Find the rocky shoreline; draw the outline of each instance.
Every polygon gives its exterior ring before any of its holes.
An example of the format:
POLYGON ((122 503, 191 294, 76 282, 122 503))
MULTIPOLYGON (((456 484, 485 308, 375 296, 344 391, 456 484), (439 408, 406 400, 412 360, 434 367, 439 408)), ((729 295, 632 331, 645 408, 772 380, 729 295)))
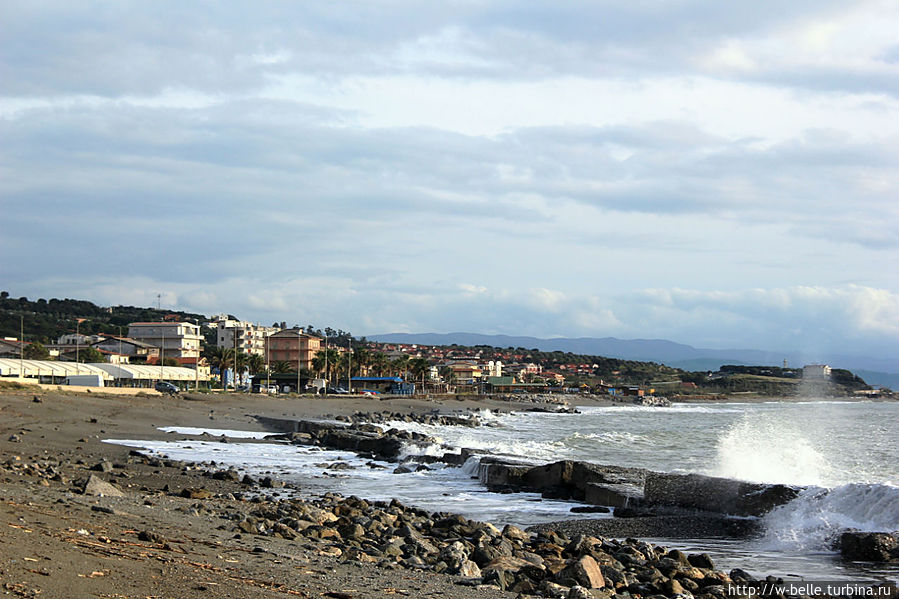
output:
MULTIPOLYGON (((332 494, 301 500, 274 477, 248 478, 235 471, 162 459, 99 442, 111 436, 162 437, 155 428, 166 424, 199 425, 212 419, 218 427, 244 429, 257 420, 246 418, 243 400, 228 404, 114 398, 88 398, 54 394, 33 399, 24 393, 0 394, 1 503, 0 576, 6 594, 24 597, 102 596, 221 597, 381 597, 385 596, 502 597, 522 596, 583 597, 701 597, 708 599, 733 596, 731 584, 751 583, 742 590, 759 587, 745 571, 717 571, 707 555, 688 555, 633 539, 618 540, 563 524, 525 531, 509 525, 503 529, 448 513, 430 513, 395 502, 378 503, 332 494)), ((267 402, 267 418, 283 417, 284 403, 267 402)), ((321 404, 308 410, 318 419, 327 413, 321 404)), ((420 417, 433 409, 423 405, 408 412, 420 417)), ((335 431, 322 428, 323 439, 335 431)))

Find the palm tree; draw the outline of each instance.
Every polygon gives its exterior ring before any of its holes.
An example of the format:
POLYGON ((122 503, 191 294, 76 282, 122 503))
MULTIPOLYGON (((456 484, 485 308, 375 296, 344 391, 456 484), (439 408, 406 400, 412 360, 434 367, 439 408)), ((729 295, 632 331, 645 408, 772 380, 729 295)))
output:
POLYGON ((265 367, 265 361, 262 355, 256 354, 250 354, 246 356, 246 363, 249 369, 250 373, 256 375, 264 371, 265 367))
POLYGON ((230 348, 226 348, 215 346, 207 348, 210 362, 214 367, 218 368, 221 374, 222 389, 225 390, 225 379, 224 372, 233 366, 234 362, 234 350, 230 348))
POLYGON ((329 349, 321 349, 314 355, 312 362, 313 370, 320 374, 325 378, 330 378, 330 373, 333 366, 337 363, 339 356, 337 350, 328 348, 329 349))
POLYGON ((286 361, 277 361, 271 364, 271 372, 274 373, 285 374, 294 371, 290 363, 286 361))
POLYGON ((376 376, 383 376, 390 363, 387 355, 379 352, 372 354, 370 362, 376 376))
POLYGON ((421 381, 422 390, 424 387, 424 380, 425 374, 430 368, 430 363, 425 358, 417 357, 408 361, 408 367, 411 372, 413 379, 417 379, 421 381))
POLYGON ((401 372, 403 378, 405 380, 410 358, 406 355, 401 355, 396 358, 390 362, 393 372, 396 376, 400 376, 401 372))
POLYGON ((372 364, 372 354, 369 350, 360 347, 355 349, 353 352, 353 362, 358 368, 359 376, 366 376, 368 367, 372 364))

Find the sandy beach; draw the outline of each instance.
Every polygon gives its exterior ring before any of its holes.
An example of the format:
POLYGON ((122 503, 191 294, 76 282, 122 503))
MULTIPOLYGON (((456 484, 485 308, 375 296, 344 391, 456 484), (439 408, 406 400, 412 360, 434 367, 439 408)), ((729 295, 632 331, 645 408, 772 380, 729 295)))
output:
MULTIPOLYGON (((237 482, 214 480, 179 466, 148 465, 129 455, 129 448, 100 442, 106 438, 164 438, 158 427, 175 425, 260 430, 258 423, 246 414, 309 417, 385 408, 431 412, 437 405, 431 402, 404 400, 381 401, 357 398, 302 399, 282 400, 253 395, 197 395, 197 400, 156 396, 134 397, 113 395, 39 391, 25 389, 0 392, 0 502, 0 579, 5 593, 23 597, 351 597, 418 596, 469 597, 473 589, 457 586, 453 577, 415 570, 386 570, 349 563, 302 547, 285 539, 252 535, 234 536, 208 508, 246 510, 246 503, 219 499, 191 500, 169 492, 187 488, 204 488, 216 495, 242 490, 237 482), (110 473, 97 473, 123 490, 125 497, 94 497, 81 494, 77 482, 90 476, 90 468, 105 460, 114 465, 110 473)), ((509 596, 498 590, 480 589, 479 597, 509 596)), ((463 409, 467 403, 454 401, 446 410, 463 409)))

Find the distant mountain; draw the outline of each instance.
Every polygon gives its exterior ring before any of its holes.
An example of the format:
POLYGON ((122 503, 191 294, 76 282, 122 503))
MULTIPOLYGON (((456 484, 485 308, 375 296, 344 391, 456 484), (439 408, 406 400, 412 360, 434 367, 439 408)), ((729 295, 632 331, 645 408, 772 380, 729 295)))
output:
POLYGON ((691 371, 714 370, 724 364, 747 365, 782 365, 785 358, 789 365, 795 367, 810 363, 827 363, 833 367, 866 372, 871 375, 871 384, 886 384, 874 382, 875 379, 890 380, 891 375, 899 377, 899 366, 895 359, 822 354, 810 355, 797 352, 777 352, 748 349, 714 349, 698 348, 662 339, 642 339, 624 340, 611 337, 599 338, 560 338, 544 339, 526 336, 488 335, 469 333, 426 333, 418 334, 395 333, 369 336, 370 340, 381 342, 432 345, 460 345, 467 346, 482 345, 570 352, 578 354, 595 355, 631 360, 657 362, 691 371))

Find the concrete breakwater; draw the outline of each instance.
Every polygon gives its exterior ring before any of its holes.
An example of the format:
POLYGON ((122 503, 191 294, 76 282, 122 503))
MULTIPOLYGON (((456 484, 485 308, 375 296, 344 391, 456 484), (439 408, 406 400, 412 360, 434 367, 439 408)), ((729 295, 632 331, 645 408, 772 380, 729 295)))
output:
MULTIPOLYGON (((685 510, 732 516, 761 516, 778 506, 789 502, 797 496, 801 488, 785 485, 755 483, 693 474, 677 474, 654 472, 643 469, 565 460, 539 465, 498 456, 480 455, 475 450, 445 447, 443 455, 410 455, 408 461, 441 462, 458 467, 477 456, 477 478, 489 489, 500 492, 536 491, 546 498, 572 500, 615 509, 615 515, 623 517, 669 515, 685 510)), ((350 423, 282 419, 257 416, 257 420, 268 429, 281 433, 280 438, 296 444, 312 444, 334 449, 347 450, 395 462, 408 446, 428 447, 437 444, 434 438, 418 433, 393 429, 385 431, 378 426, 350 418, 350 423)), ((472 426, 470 418, 450 417, 435 414, 415 416, 421 421, 472 426)))

